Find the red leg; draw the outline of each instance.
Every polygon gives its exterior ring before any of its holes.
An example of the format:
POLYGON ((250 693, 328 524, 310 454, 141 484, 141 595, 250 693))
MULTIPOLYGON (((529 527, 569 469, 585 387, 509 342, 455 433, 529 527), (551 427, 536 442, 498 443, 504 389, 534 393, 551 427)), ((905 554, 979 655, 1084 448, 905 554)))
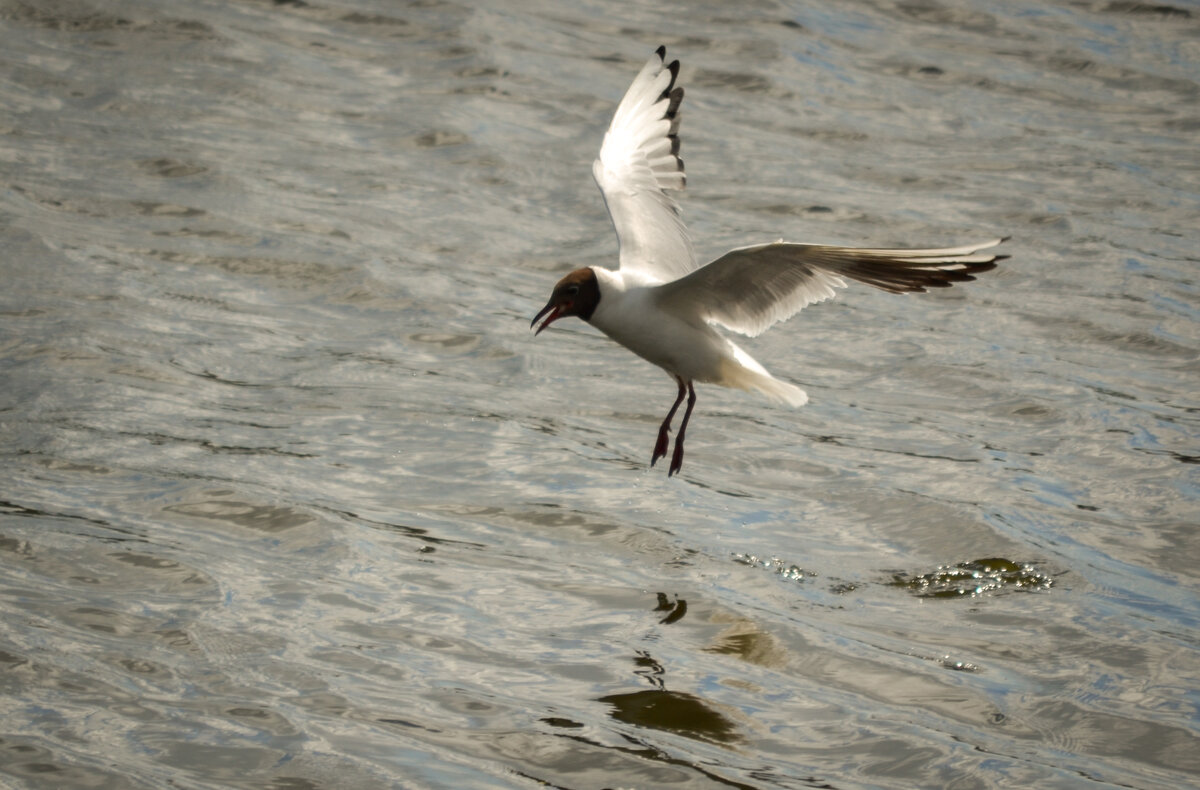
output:
POLYGON ((651 462, 652 468, 657 460, 667 454, 669 443, 668 436, 671 422, 685 396, 685 384, 681 378, 677 377, 678 386, 678 396, 661 426, 656 443, 651 462))
MULTIPOLYGON (((688 396, 688 401, 675 442, 675 446, 669 471, 667 476, 669 477, 681 470, 683 457, 683 446, 686 428, 693 410, 696 400, 693 384, 690 380, 687 384, 688 396)), ((681 383, 681 397, 682 395, 682 381, 681 383)))

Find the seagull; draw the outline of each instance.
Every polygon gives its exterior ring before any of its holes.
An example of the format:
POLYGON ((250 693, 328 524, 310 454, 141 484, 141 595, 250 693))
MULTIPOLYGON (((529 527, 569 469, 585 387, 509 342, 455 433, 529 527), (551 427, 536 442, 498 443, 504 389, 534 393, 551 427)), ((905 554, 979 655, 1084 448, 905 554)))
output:
POLYGON ((696 402, 694 382, 709 383, 758 393, 773 401, 797 407, 809 400, 803 389, 776 378, 716 327, 753 337, 811 304, 829 299, 850 279, 893 293, 921 292, 975 279, 974 275, 992 269, 1007 256, 986 252, 1007 239, 999 238, 956 247, 915 249, 878 249, 778 242, 736 248, 700 267, 672 192, 682 190, 686 183, 678 134, 683 88, 676 85, 680 62, 666 62, 666 48, 660 46, 635 78, 617 108, 592 169, 619 240, 619 268, 585 267, 570 272, 555 285, 549 300, 531 321, 531 328, 544 318, 534 336, 561 318, 579 317, 640 357, 664 369, 678 385, 677 396, 660 427, 650 465, 667 455, 671 424, 686 395, 687 403, 675 441, 668 478, 681 470, 686 429, 696 402))

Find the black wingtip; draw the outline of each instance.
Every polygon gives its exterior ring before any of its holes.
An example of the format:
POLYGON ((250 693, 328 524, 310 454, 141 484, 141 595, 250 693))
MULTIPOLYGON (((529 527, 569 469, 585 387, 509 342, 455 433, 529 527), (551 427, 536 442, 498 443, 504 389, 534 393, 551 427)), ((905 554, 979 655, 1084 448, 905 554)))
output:
POLYGON ((654 52, 665 62, 666 49, 665 45, 660 45, 654 52))
POLYGON ((675 85, 680 67, 680 63, 677 59, 666 65, 666 69, 671 73, 671 80, 664 93, 664 95, 668 95, 675 85))
MULTIPOLYGON (((671 121, 677 117, 679 107, 684 97, 684 89, 680 86, 670 88, 661 95, 660 100, 665 99, 669 102, 663 117, 671 121)), ((674 81, 674 76, 673 74, 672 85, 674 81)))

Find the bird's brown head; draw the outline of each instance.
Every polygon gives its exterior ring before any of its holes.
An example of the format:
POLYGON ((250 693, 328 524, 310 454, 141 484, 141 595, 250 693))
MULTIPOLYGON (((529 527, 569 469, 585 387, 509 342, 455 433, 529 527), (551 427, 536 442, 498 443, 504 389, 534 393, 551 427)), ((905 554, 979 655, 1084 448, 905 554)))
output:
POLYGON ((590 268, 583 268, 573 271, 564 277, 556 284, 548 302, 531 321, 531 328, 545 316, 546 320, 539 326, 535 334, 539 334, 553 322, 563 317, 576 316, 586 321, 590 319, 600 300, 599 285, 594 271, 590 268))

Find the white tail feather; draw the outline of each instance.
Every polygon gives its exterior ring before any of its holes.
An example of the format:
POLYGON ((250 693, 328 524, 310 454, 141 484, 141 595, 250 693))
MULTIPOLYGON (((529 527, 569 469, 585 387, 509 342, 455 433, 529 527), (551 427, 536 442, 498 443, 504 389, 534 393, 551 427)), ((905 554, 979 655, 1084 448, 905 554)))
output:
POLYGON ((801 388, 773 377, 755 361, 739 349, 739 362, 748 362, 748 365, 726 360, 722 361, 720 377, 715 383, 730 387, 759 393, 773 401, 796 407, 804 405, 809 400, 806 392, 801 388))
POLYGON ((759 392, 771 400, 795 407, 800 407, 807 403, 808 397, 804 390, 796 386, 769 376, 763 376, 759 374, 750 374, 744 383, 737 385, 743 388, 759 392))

